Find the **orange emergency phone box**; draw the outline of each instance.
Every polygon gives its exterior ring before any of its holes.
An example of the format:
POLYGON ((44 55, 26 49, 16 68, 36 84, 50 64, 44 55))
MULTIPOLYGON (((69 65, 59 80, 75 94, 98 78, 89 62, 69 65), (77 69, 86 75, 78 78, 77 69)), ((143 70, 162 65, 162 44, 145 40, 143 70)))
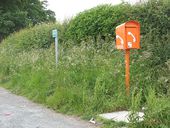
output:
POLYGON ((139 22, 135 21, 129 21, 127 22, 126 22, 116 27, 116 48, 119 49, 125 49, 123 50, 130 49, 139 49, 140 47, 140 26, 139 22))

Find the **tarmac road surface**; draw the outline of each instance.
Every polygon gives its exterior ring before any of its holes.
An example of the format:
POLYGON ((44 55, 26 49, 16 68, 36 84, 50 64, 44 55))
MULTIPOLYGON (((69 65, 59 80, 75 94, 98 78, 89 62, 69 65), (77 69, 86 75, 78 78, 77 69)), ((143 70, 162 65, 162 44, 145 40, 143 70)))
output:
POLYGON ((2 88, 0 88, 0 128, 98 128, 92 124, 88 123, 90 122, 83 121, 79 119, 74 117, 68 116, 58 113, 57 113, 42 106, 37 104, 33 103, 25 98, 21 97, 22 96, 17 96, 2 88))

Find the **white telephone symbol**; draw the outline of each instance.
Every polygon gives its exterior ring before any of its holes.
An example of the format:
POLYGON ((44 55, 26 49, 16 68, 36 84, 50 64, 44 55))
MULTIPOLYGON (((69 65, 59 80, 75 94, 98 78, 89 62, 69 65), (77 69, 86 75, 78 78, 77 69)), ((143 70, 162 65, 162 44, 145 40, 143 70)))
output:
POLYGON ((116 39, 118 39, 119 38, 121 42, 122 46, 124 44, 124 40, 122 39, 123 38, 118 35, 116 35, 116 39))
MULTIPOLYGON (((133 40, 133 44, 134 43, 136 42, 136 38, 135 37, 132 33, 133 32, 128 32, 128 35, 132 36, 133 40)), ((132 42, 128 42, 128 47, 131 48, 132 46, 132 42)))

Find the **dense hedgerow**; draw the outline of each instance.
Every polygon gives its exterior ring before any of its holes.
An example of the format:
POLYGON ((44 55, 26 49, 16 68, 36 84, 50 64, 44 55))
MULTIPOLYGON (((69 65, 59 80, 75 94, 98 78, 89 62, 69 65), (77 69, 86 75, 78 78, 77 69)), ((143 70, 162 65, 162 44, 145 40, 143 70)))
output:
MULTIPOLYGON (((53 42, 54 42, 52 38, 52 34, 51 34, 53 29, 58 29, 60 32, 62 28, 60 24, 52 24, 48 23, 50 24, 44 24, 36 25, 36 26, 32 28, 28 28, 20 31, 11 35, 8 37, 3 41, 2 42, 2 46, 7 47, 7 46, 12 48, 12 49, 24 51, 23 50, 37 49, 42 48, 49 48, 53 42)), ((60 36, 59 37, 61 40, 60 36)))
POLYGON ((148 2, 140 5, 137 5, 133 7, 133 11, 131 15, 133 15, 132 17, 137 20, 140 21, 142 29, 142 34, 146 34, 151 30, 155 30, 157 31, 157 35, 160 37, 165 34, 166 35, 170 29, 170 1, 168 0, 149 0, 148 2))
POLYGON ((95 24, 98 24, 96 19, 98 15, 97 11, 104 10, 98 14, 109 17, 111 13, 107 14, 112 9, 112 5, 106 5, 100 6, 80 14, 77 17, 81 15, 83 17, 79 22, 76 18, 61 25, 50 24, 37 26, 33 28, 26 29, 12 35, 2 42, 0 46, 0 84, 4 84, 5 87, 10 89, 15 93, 26 96, 34 101, 44 104, 57 111, 83 116, 89 119, 100 113, 124 110, 132 110, 132 114, 130 119, 131 123, 129 124, 118 124, 106 122, 106 128, 125 126, 135 128, 145 128, 143 127, 154 128, 160 127, 167 128, 170 126, 169 104, 170 88, 170 46, 169 25, 168 1, 165 0, 161 1, 150 1, 144 4, 132 6, 125 4, 114 6, 115 17, 114 22, 115 24, 110 25, 112 19, 107 20, 107 17, 105 20, 100 17, 99 18, 101 28, 99 29, 100 33, 97 33, 95 24), (130 83, 131 87, 131 95, 127 98, 125 94, 124 73, 124 52, 116 50, 113 42, 108 35, 115 30, 107 30, 112 29, 118 24, 127 20, 126 18, 139 20, 142 28, 141 43, 141 50, 131 50, 131 56, 130 73, 131 79, 130 83), (60 53, 58 66, 55 63, 55 51, 53 46, 51 46, 52 41, 51 34, 51 30, 58 27, 59 31, 59 47, 60 53), (144 121, 138 122, 138 117, 135 116, 136 111, 141 111, 141 107, 145 107, 145 114, 144 121), (78 46, 74 41, 82 40, 78 46), (89 20, 89 26, 84 25, 84 19, 87 24, 89 20), (127 15, 124 15, 124 9, 128 11, 127 15), (91 15, 90 11, 94 11, 93 15, 91 15), (81 28, 81 24, 84 28, 84 32, 81 28), (91 22, 95 23, 91 26, 91 22), (101 36, 106 36, 105 39, 101 36), (76 22, 74 27, 75 20, 76 22))
POLYGON ((66 31, 66 37, 69 39, 80 42, 81 41, 89 37, 90 36, 95 38, 99 35, 103 36, 112 35, 114 32, 116 26, 126 21, 128 18, 129 11, 131 10, 131 6, 128 4, 123 4, 119 5, 115 5, 117 6, 109 5, 101 5, 85 11, 78 14, 75 18, 71 20, 66 31))
POLYGON ((140 4, 132 5, 125 3, 118 5, 101 5, 85 11, 80 13, 74 18, 72 19, 68 25, 67 32, 66 30, 66 35, 67 39, 71 39, 75 41, 80 42, 84 40, 90 36, 95 38, 99 35, 104 36, 102 37, 109 36, 114 36, 115 34, 115 30, 116 26, 120 24, 129 20, 138 20, 141 24, 141 34, 146 34, 152 29, 156 29, 159 35, 167 34, 167 30, 169 30, 170 28, 170 18, 169 20, 170 14, 170 4, 169 0, 149 0, 148 2, 140 4))

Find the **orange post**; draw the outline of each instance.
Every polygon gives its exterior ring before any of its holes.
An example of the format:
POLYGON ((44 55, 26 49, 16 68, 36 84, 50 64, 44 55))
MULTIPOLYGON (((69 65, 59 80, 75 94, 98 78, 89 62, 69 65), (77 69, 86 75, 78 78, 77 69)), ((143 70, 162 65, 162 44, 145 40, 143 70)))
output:
POLYGON ((126 89, 126 93, 129 97, 130 89, 130 49, 126 49, 125 52, 125 81, 126 89))
POLYGON ((133 49, 140 49, 140 23, 136 21, 128 21, 116 27, 116 48, 119 49, 124 50, 125 52, 125 77, 126 93, 128 97, 130 94, 130 50, 133 49))

